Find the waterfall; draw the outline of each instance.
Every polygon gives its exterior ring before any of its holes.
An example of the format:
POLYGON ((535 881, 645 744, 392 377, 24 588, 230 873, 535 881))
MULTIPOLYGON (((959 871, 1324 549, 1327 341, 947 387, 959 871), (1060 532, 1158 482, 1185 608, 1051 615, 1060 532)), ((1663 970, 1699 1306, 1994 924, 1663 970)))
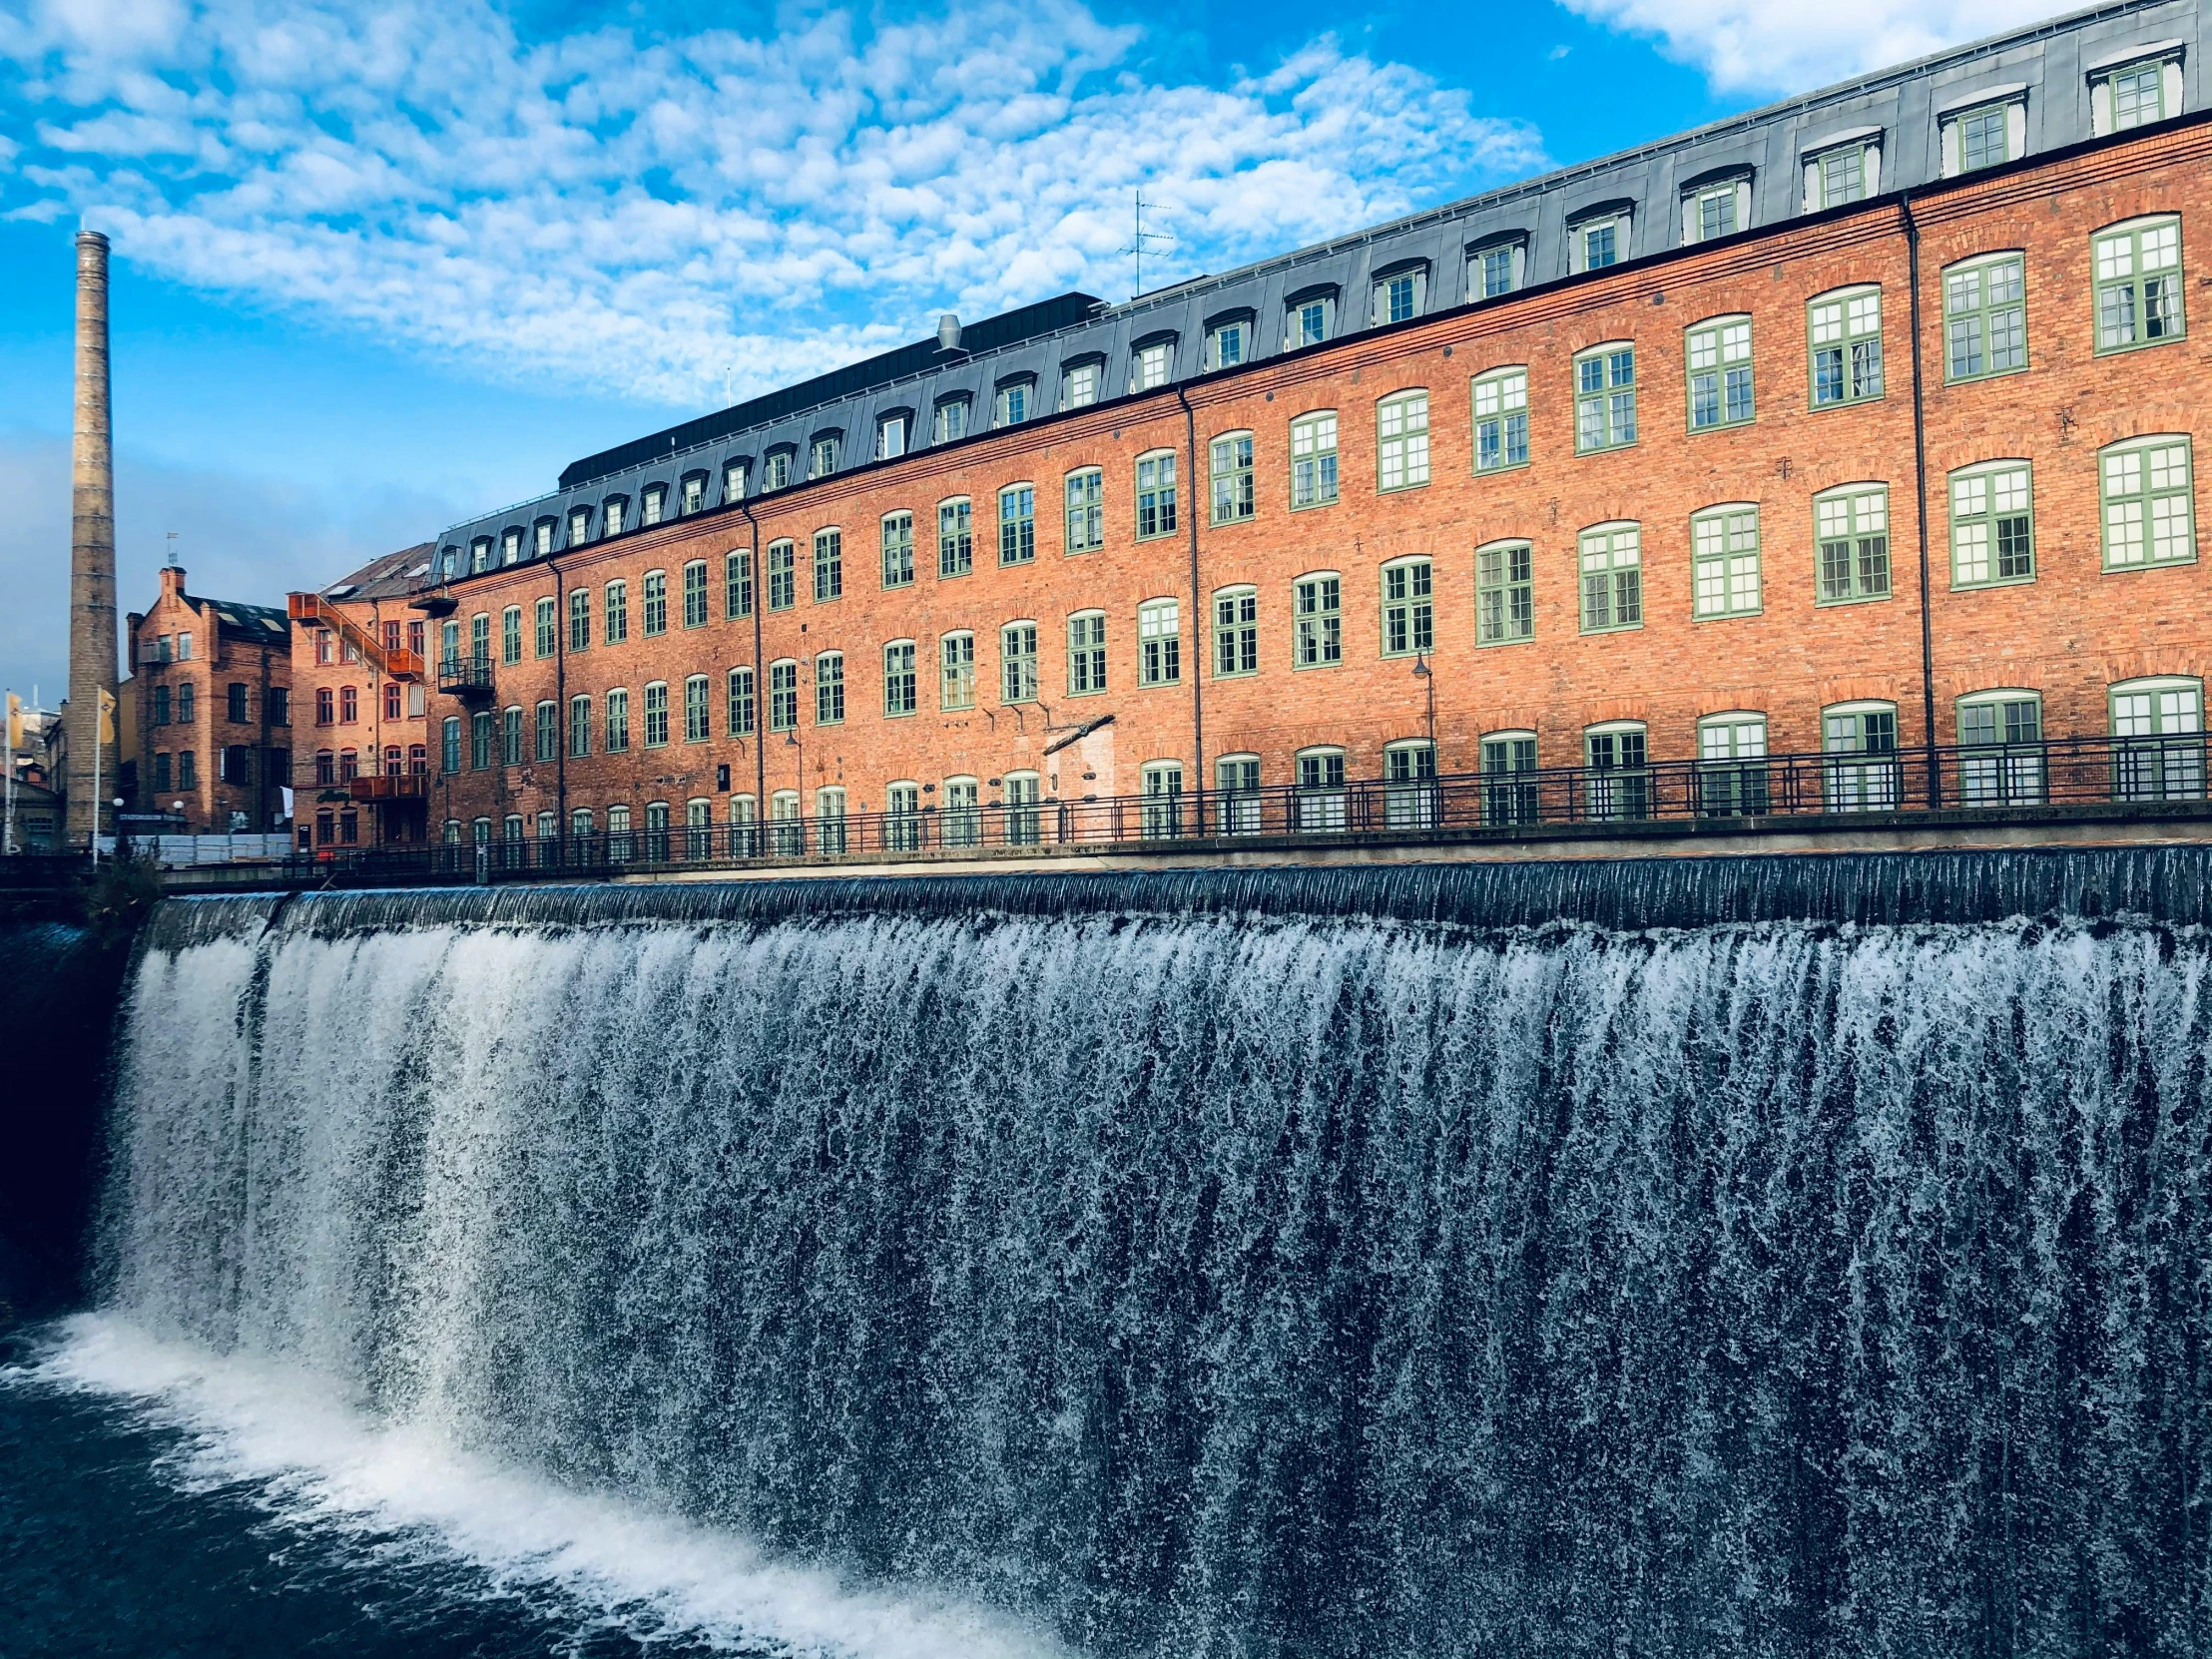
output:
POLYGON ((2172 851, 1053 877, 774 882, 170 901, 156 918, 129 1003, 100 1265, 107 1304, 153 1330, 302 1368, 366 1413, 588 1490, 741 1528, 781 1552, 971 1593, 1108 1656, 2200 1654, 2212 1648, 2212 959, 2204 853, 2172 851))

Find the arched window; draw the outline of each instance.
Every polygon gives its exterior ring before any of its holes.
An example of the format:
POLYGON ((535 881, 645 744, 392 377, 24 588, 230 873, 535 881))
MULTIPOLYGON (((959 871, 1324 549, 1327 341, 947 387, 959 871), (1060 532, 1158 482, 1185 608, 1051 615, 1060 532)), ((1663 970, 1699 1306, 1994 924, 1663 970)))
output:
POLYGON ((1877 283, 1823 292, 1807 303, 1812 402, 1816 409, 1872 400, 1883 396, 1882 290, 1877 283))
POLYGON ((1172 598, 1150 600, 1140 606, 1138 615, 1139 665, 1139 684, 1145 686, 1175 685, 1180 682, 1181 645, 1178 601, 1172 598))
POLYGON ((944 780, 940 818, 941 843, 948 847, 969 847, 979 844, 981 837, 981 817, 979 805, 979 780, 968 776, 959 776, 944 780))
POLYGON ((844 659, 840 651, 819 653, 815 661, 816 718, 819 726, 840 725, 844 718, 844 659))
POLYGON ((1691 517, 1693 616, 1701 620, 1758 614, 1762 607, 1759 510, 1756 503, 1730 503, 1703 509, 1691 517))
POLYGON ((1759 816, 1769 812, 1770 798, 1766 761, 1768 746, 1766 717, 1758 712, 1732 711, 1703 717, 1698 724, 1698 812, 1707 817, 1759 816))
POLYGON ((1825 761, 1823 771, 1825 803, 1829 810, 1839 812, 1889 811, 1901 805, 1902 775, 1897 756, 1899 737, 1897 705, 1876 700, 1831 705, 1822 711, 1822 751, 1828 757, 1853 757, 1825 761))
POLYGON ((910 716, 917 712, 916 644, 911 640, 899 640, 886 643, 883 649, 883 712, 888 719, 910 716))
POLYGON ((2125 800, 2202 800, 2205 790, 2202 682, 2194 678, 2158 677, 2119 682, 2108 688, 2115 798, 2125 800))
POLYGON ((1001 626, 1002 702, 1009 704, 1034 703, 1039 697, 1038 626, 1034 621, 1022 620, 1001 626))
POLYGON ((799 709, 799 665, 796 660, 787 659, 771 663, 771 685, 770 731, 788 732, 797 729, 799 709))
POLYGON ((1689 430, 1696 432, 1747 423, 1754 418, 1755 408, 1751 318, 1747 315, 1725 315, 1693 323, 1685 332, 1689 430))
POLYGON ((1301 669, 1337 665, 1343 661, 1342 577, 1337 572, 1313 572, 1294 581, 1294 609, 1295 631, 1293 667, 1301 669))
POLYGON ((1142 791, 1142 834, 1145 839, 1176 838, 1184 834, 1185 825, 1183 794, 1184 770, 1182 763, 1176 760, 1159 760, 1146 763, 1141 769, 1142 791))
POLYGON ((940 710, 955 711, 973 709, 975 701, 975 642, 973 632, 957 631, 940 636, 940 710))
POLYGON ((1257 614, 1258 610, 1258 591, 1254 586, 1240 585, 1217 590, 1213 597, 1214 613, 1214 674, 1217 679, 1256 674, 1259 666, 1257 614))
POLYGON ((1950 473, 1948 483, 1953 588, 1962 588, 2032 581, 2034 575, 2031 465, 2026 460, 2002 460, 1974 464, 1950 473))
POLYGON ((1382 652, 1385 657, 1427 654, 1434 649, 1433 563, 1426 557, 1397 559, 1382 567, 1382 652))
POLYGON ((644 744, 647 749, 665 747, 669 741, 669 689, 666 683, 657 681, 647 684, 644 690, 644 744))
POLYGON ((2127 439, 2098 452, 2105 569, 2118 570, 2191 562, 2196 556, 2193 516, 2192 445, 2187 434, 2165 434, 2127 439))
POLYGON ((1524 730, 1507 730, 1483 734, 1478 751, 1484 823, 1495 826, 1533 825, 1541 820, 1541 800, 1536 733, 1524 730))
POLYGON ((1441 799, 1436 783, 1437 768, 1434 745, 1424 738, 1394 741, 1384 748, 1384 816, 1387 827, 1398 829, 1434 829, 1441 824, 1441 799))
POLYGON ((1378 402, 1378 490, 1390 491, 1426 485, 1429 475, 1428 395, 1424 388, 1397 392, 1378 402))
POLYGON ((2046 796, 2040 695, 2032 690, 2000 689, 1977 692, 1958 699, 1955 706, 1959 800, 1968 806, 2041 804, 2046 796))
POLYGON ((1248 521, 1256 515, 1253 433, 1245 431, 1221 434, 1210 442, 1211 522, 1216 526, 1248 521))
POLYGON ((1338 424, 1336 410, 1319 410, 1300 416, 1291 423, 1291 507, 1296 510, 1333 504, 1339 497, 1338 424))
POLYGON ((707 674, 688 676, 684 683, 685 725, 685 741, 692 743, 707 742, 711 736, 711 683, 707 674))
POLYGON ((1583 816, 1598 820, 1639 820, 1649 816, 1650 799, 1646 728, 1642 722, 1618 721, 1587 727, 1584 732, 1583 816))
POLYGON ((1818 602, 1826 605, 1892 597, 1887 484, 1877 483, 1847 484, 1821 493, 1814 498, 1819 566, 1818 602))
POLYGON ((1257 754, 1233 754, 1216 758, 1216 782, 1218 797, 1215 810, 1220 832, 1227 834, 1257 833, 1262 827, 1261 760, 1257 754))
POLYGON ((1334 831, 1348 828, 1348 801, 1346 793, 1346 757, 1344 749, 1330 745, 1299 750, 1296 759, 1297 792, 1293 801, 1293 828, 1303 831, 1334 831))

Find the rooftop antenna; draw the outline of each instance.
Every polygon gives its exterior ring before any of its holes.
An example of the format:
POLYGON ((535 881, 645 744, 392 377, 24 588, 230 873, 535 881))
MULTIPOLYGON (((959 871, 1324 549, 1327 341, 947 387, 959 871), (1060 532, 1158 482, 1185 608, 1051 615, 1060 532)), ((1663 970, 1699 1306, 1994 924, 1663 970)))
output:
POLYGON ((1121 251, 1132 255, 1134 262, 1134 283, 1132 297, 1142 293, 1142 257, 1148 241, 1173 245, 1175 239, 1166 235, 1147 231, 1144 227, 1143 215, 1147 206, 1140 186, 1135 193, 1135 212, 1133 241, 1129 247, 1121 251))

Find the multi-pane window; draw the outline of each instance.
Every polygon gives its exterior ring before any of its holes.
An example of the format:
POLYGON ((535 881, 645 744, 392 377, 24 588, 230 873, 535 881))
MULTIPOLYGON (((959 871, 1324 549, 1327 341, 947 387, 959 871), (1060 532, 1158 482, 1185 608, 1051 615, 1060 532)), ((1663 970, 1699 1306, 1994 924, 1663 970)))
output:
POLYGON ((1336 411, 1318 411, 1291 422, 1292 493, 1291 506, 1295 509, 1334 503, 1338 498, 1338 425, 1336 411))
POLYGON ((579 587, 570 590, 568 597, 568 650, 572 653, 589 650, 591 638, 591 596, 588 588, 579 587))
POLYGON ((590 511, 588 507, 580 507, 572 510, 569 516, 567 545, 573 548, 582 545, 588 538, 590 511))
POLYGON ((1848 812, 1890 810, 1897 806, 1903 791, 1897 756, 1899 736, 1895 705, 1869 703, 1835 706, 1822 711, 1822 751, 1829 756, 1877 757, 1881 759, 1829 760, 1822 765, 1824 792, 1830 810, 1848 812))
POLYGON ((1514 643, 1533 639, 1532 546, 1525 542, 1505 542, 1481 548, 1476 551, 1477 644, 1485 645, 1514 643))
POLYGON ((1293 802, 1294 828, 1309 831, 1341 830, 1348 826, 1348 802, 1344 792, 1346 773, 1344 752, 1336 748, 1302 750, 1296 758, 1297 792, 1293 802))
POLYGON ((534 609, 534 634, 535 654, 538 659, 550 658, 555 655, 558 645, 558 617, 557 602, 552 596, 537 599, 534 609))
POLYGON ((1382 568, 1382 653, 1386 656, 1420 655, 1433 650, 1433 566, 1431 560, 1422 558, 1397 561, 1382 568))
POLYGON ((589 694, 577 694, 569 699, 568 753, 571 759, 589 757, 592 725, 592 700, 589 694))
POLYGON ((558 704, 551 701, 541 701, 535 706, 533 731, 534 745, 534 759, 539 762, 553 762, 558 756, 559 733, 558 704))
POLYGON ((2119 569, 2190 561, 2195 558, 2191 445, 2188 436, 2163 435, 2132 440, 2100 452, 2099 469, 2105 567, 2119 569))
POLYGON ((1174 341, 1153 341, 1140 346, 1133 352, 1130 389, 1133 393, 1155 389, 1166 384, 1172 364, 1174 341))
POLYGON ((733 737, 753 736, 757 717, 755 672, 751 667, 730 668, 726 676, 726 719, 728 734, 733 737))
POLYGON ((1648 731, 1641 723, 1619 722, 1584 730, 1584 762, 1587 774, 1582 781, 1583 811, 1593 820, 1642 819, 1650 814, 1650 780, 1646 770, 1648 731))
POLYGON ((1021 423, 1028 418, 1033 398, 1033 383, 1027 380, 1008 381, 996 389, 994 400, 994 425, 1003 426, 1021 423))
POLYGON ((669 689, 665 682, 653 682, 644 687, 644 745, 648 748, 665 747, 669 741, 669 689))
POLYGON ((1871 286, 1816 298, 1808 307, 1813 404, 1818 408, 1878 398, 1883 394, 1883 359, 1881 329, 1881 290, 1871 286))
POLYGON ((1214 439, 1210 446, 1211 484, 1211 523, 1219 525, 1241 522, 1254 518, 1256 506, 1253 439, 1251 433, 1232 433, 1214 439))
POLYGON ((813 544, 814 599, 818 604, 841 597, 841 529, 827 528, 816 532, 813 544))
POLYGON ((707 742, 711 736, 711 680, 706 674, 688 676, 685 682, 685 741, 689 743, 707 742))
POLYGON ((1218 324, 1208 333, 1206 348, 1206 367, 1211 370, 1237 366, 1247 361, 1251 353, 1251 324, 1249 319, 1240 318, 1218 324))
POLYGON ((1632 522, 1592 527, 1579 536, 1579 563, 1581 587, 1580 626, 1584 634, 1642 626, 1641 588, 1640 527, 1632 522))
POLYGON ((485 770, 493 765, 496 745, 495 716, 490 710, 482 710, 472 714, 470 725, 471 770, 485 770))
POLYGON ((1097 468, 1087 468, 1070 473, 1065 480, 1066 551, 1070 554, 1094 550, 1103 545, 1102 471, 1097 468))
POLYGON ((1576 271, 1596 271, 1614 266, 1627 254, 1628 219, 1625 213, 1579 223, 1570 230, 1572 261, 1576 271))
POLYGON ((799 718, 799 663, 788 659, 772 663, 770 687, 770 731, 789 732, 797 729, 799 718))
POLYGON ((796 543, 790 540, 778 540, 768 546, 766 567, 768 588, 767 607, 770 612, 789 610, 796 606, 796 543))
POLYGON ((1034 622, 1024 621, 1005 625, 1001 630, 1002 701, 1009 704, 1035 702, 1039 696, 1038 629, 1034 622))
POLYGON ((1891 589, 1887 486, 1862 486, 1833 491, 1815 499, 1819 570, 1819 601, 1824 604, 1890 597, 1891 589))
POLYGON ((1949 484, 1953 587, 2032 580, 2034 574, 2031 476, 2028 462, 2004 461, 1952 472, 1949 484))
POLYGON ((1172 598, 1148 602, 1140 607, 1138 619, 1140 685, 1151 686, 1175 684, 1180 680, 1179 603, 1172 598))
POLYGON ((1138 458, 1136 465, 1137 538, 1141 540, 1172 534, 1177 527, 1177 493, 1176 456, 1171 452, 1159 452, 1138 458))
POLYGON ((964 437, 969 429, 969 400, 964 396, 942 399, 935 405, 931 440, 936 443, 944 443, 964 437))
POLYGON ((764 461, 764 491, 774 491, 788 487, 792 481, 795 452, 788 448, 781 448, 768 454, 764 461))
POLYGON ((733 620, 751 617, 754 607, 754 575, 751 549, 730 551, 725 560, 725 617, 733 620))
POLYGON ((509 606, 503 610, 501 618, 501 660, 504 665, 520 663, 522 656, 521 610, 519 606, 509 606))
POLYGON ((1336 665, 1343 660, 1342 578, 1335 574, 1317 574, 1299 579, 1294 585, 1294 666, 1301 668, 1336 665))
POLYGON ((1955 122, 1959 172, 1969 172, 2000 164, 2009 159, 2008 132, 2008 106, 1999 104, 1970 111, 1958 117, 1955 122))
POLYGON ((2026 345, 2023 256, 2008 253, 1954 267, 1945 272, 1943 291, 1946 378, 1955 381, 2011 372, 2026 367, 2026 345))
POLYGON ((1759 509, 1753 504, 1734 504, 1704 510, 1692 517, 1693 612, 1700 619, 1756 614, 1761 608, 1759 509))
POLYGON ((938 574, 940 579, 968 575, 973 569, 973 546, 971 502, 965 497, 939 503, 939 519, 938 574))
POLYGON ((1061 408, 1068 409, 1090 406, 1098 400, 1102 365, 1095 361, 1070 365, 1063 370, 1062 381, 1061 408))
POLYGON ((1699 768, 1696 777, 1698 809, 1703 817, 1763 816, 1770 808, 1767 766, 1767 726, 1763 715, 1737 712, 1708 717, 1698 722, 1699 768))
POLYGON ((1825 152, 1811 163, 1812 181, 1810 208, 1831 208, 1861 201, 1869 195, 1870 175, 1874 158, 1869 146, 1863 143, 1850 143, 1825 152))
POLYGON ((1184 772, 1179 762, 1155 762, 1145 765, 1141 772, 1143 803, 1140 825, 1141 833, 1146 839, 1179 836, 1183 831, 1182 798, 1184 772))
POLYGON ((667 490, 665 485, 649 485, 642 493, 641 525, 648 526, 659 524, 664 519, 667 490))
POLYGON ((914 581, 913 516, 910 512, 897 512, 884 516, 881 522, 881 581, 885 588, 904 587, 914 581))
POLYGON ((1232 834, 1257 833, 1261 828, 1261 761, 1255 754, 1220 757, 1216 762, 1217 800, 1215 808, 1220 832, 1232 834))
POLYGON ((998 496, 998 559, 1002 566, 1033 562, 1035 552, 1035 493, 1033 485, 1021 484, 1002 489, 998 496))
POLYGON ((1734 234, 1739 228, 1739 181, 1729 180, 1702 187, 1687 197, 1684 204, 1686 241, 1705 242, 1734 234))
POLYGON ((1619 343, 1600 346, 1575 358, 1576 442, 1577 452, 1589 453, 1633 444, 1636 440, 1635 352, 1632 344, 1619 343))
POLYGON ((630 747, 629 694, 627 688, 613 688, 605 694, 603 751, 609 754, 626 753, 630 747))
POLYGON ((975 702, 975 642, 973 633, 963 631, 944 635, 940 640, 940 710, 951 711, 972 709, 975 702))
POLYGON ((1293 301, 1288 308, 1286 349, 1294 349, 1323 342, 1330 337, 1335 301, 1330 295, 1312 295, 1293 301))
MULTIPOLYGON (((443 719, 441 726, 441 769, 446 774, 458 773, 461 765, 461 721, 459 716, 448 716, 443 719)), ((318 782, 324 781, 318 777, 318 782)))
POLYGON ((696 514, 704 508, 707 479, 705 473, 685 477, 682 481, 682 514, 696 514))
POLYGON ((1374 323, 1381 324, 1403 322, 1419 315, 1424 296, 1426 272, 1424 267, 1385 275, 1374 283, 1372 312, 1374 323))
POLYGON ((683 620, 685 628, 697 628, 705 626, 709 619, 709 583, 708 566, 705 560, 688 561, 683 568, 683 620))
POLYGON ((606 583, 603 592, 602 638, 610 646, 623 643, 627 640, 627 583, 619 579, 606 583))
POLYGON ((1378 442, 1379 488, 1385 491, 1425 484, 1429 479, 1428 395, 1423 389, 1399 394, 1381 401, 1378 412, 1378 442))
POLYGON ((724 470, 725 504, 735 504, 747 495, 749 466, 745 460, 733 460, 726 463, 724 470))
POLYGON ((1099 693, 1106 691, 1106 620, 1104 614, 1094 612, 1070 616, 1068 624, 1069 692, 1072 696, 1099 693))
POLYGON ((818 725, 840 725, 844 718, 844 661, 841 652, 830 651, 819 654, 815 661, 816 719, 818 725))
POLYGON ((667 584, 665 571, 648 571, 643 578, 643 602, 642 633, 649 638, 665 634, 668 624, 667 584))
POLYGON ((2202 687, 2197 680, 2171 678, 2125 682, 2112 686, 2109 693, 2115 795, 2122 799, 2199 799, 2205 794, 2205 758, 2202 734, 2202 687))
POLYGON ((1469 256, 1469 297, 1489 298, 1513 291, 1521 286, 1526 244, 1514 241, 1478 250, 1469 256))
POLYGON ((1491 733, 1481 737, 1477 763, 1484 780, 1481 795, 1484 822, 1495 824, 1532 824, 1539 821, 1541 808, 1540 782, 1534 777, 1538 769, 1537 739, 1531 731, 1491 733))
POLYGON ((2127 349, 2178 338, 2185 333, 2179 218, 2168 217, 2135 221, 2099 234, 2093 239, 2098 352, 2127 349))
POLYGON ((1215 596, 1215 677, 1222 678, 1256 673, 1259 665, 1257 616, 1258 597, 1256 588, 1246 587, 1220 591, 1215 596))
POLYGON ((1967 806, 2039 804, 2045 797, 2040 698, 2030 691, 1977 693, 1956 705, 1957 743, 1965 751, 1957 760, 1959 799, 1967 806))
POLYGON ((1713 319, 1690 328, 1687 334, 1689 427, 1695 431, 1748 422, 1754 416, 1754 393, 1751 320, 1747 315, 1713 319))
POLYGON ((2107 80, 2111 114, 2110 127, 2112 131, 2123 131, 2163 119, 2166 113, 2164 106, 2164 65, 2161 61, 2130 65, 2114 71, 2107 80))
POLYGON ((883 712, 888 717, 900 717, 914 714, 917 709, 916 647, 914 642, 902 640, 888 643, 883 650, 883 712))
POLYGON ((1529 458, 1529 425, 1526 368, 1514 367, 1489 372, 1472 381, 1474 470, 1486 472, 1526 465, 1529 458))

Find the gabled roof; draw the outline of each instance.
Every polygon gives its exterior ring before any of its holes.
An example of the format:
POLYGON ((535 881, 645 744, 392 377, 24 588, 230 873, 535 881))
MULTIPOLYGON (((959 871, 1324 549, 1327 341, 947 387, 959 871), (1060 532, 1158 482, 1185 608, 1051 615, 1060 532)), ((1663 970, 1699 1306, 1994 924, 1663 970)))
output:
POLYGON ((375 600, 405 597, 414 581, 427 574, 436 544, 425 542, 381 556, 320 590, 323 597, 338 600, 375 600))
POLYGON ((262 646, 278 646, 288 643, 290 626, 284 608, 255 605, 187 593, 183 596, 197 611, 214 616, 222 637, 241 643, 262 646))

